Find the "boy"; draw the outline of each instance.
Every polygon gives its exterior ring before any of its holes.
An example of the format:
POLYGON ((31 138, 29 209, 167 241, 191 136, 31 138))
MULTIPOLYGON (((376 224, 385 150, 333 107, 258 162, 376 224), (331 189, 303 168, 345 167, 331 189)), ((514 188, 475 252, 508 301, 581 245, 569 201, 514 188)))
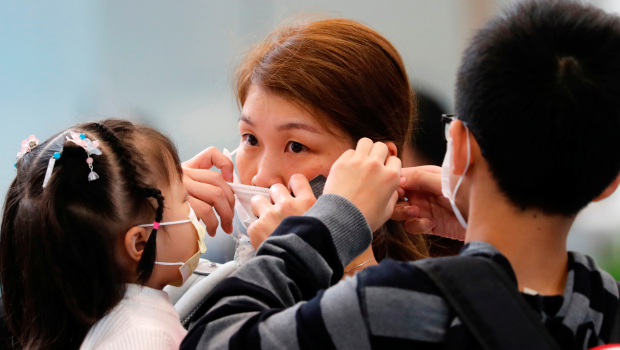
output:
MULTIPOLYGON (((464 55, 457 82, 457 118, 449 118, 448 147, 441 186, 447 199, 434 196, 437 192, 399 191, 428 216, 450 215, 450 207, 466 230, 466 245, 458 258, 472 256, 491 262, 509 278, 552 339, 562 349, 585 349, 609 342, 618 308, 618 289, 612 277, 598 268, 590 257, 566 251, 566 237, 576 214, 590 202, 608 196, 618 187, 620 136, 620 19, 595 8, 570 1, 543 1, 519 4, 506 17, 495 19, 479 31, 464 55)), ((448 342, 464 349, 480 345, 423 267, 423 262, 404 263, 387 260, 330 288, 341 278, 343 266, 369 246, 371 234, 378 221, 377 207, 390 203, 384 196, 396 187, 388 185, 389 164, 369 175, 370 162, 351 162, 373 152, 363 139, 354 154, 345 154, 332 168, 325 193, 306 215, 286 219, 260 248, 257 257, 241 268, 205 300, 181 348, 343 349, 408 348, 440 349, 448 342), (384 181, 371 183, 344 176, 348 172, 368 180, 384 181), (374 192, 383 194, 373 205, 367 194, 374 192), (358 224, 365 219, 370 226, 358 224)), ((458 232, 453 220, 439 220, 438 232, 458 232)), ((407 189, 416 189, 410 177, 400 183, 407 189)), ((409 221, 410 228, 421 222, 409 221)))

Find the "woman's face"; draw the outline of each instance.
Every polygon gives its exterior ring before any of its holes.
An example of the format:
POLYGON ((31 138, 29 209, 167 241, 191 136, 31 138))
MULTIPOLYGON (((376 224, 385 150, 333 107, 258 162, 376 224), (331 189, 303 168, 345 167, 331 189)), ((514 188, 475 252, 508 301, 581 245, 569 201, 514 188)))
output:
POLYGON ((352 141, 339 130, 330 132, 317 122, 309 111, 276 95, 264 91, 256 85, 252 85, 246 98, 239 123, 239 132, 241 136, 240 146, 236 156, 237 170, 242 184, 257 186, 267 188, 276 183, 287 185, 291 176, 295 174, 303 174, 310 180, 319 175, 327 176, 333 163, 347 150, 352 148, 352 141))

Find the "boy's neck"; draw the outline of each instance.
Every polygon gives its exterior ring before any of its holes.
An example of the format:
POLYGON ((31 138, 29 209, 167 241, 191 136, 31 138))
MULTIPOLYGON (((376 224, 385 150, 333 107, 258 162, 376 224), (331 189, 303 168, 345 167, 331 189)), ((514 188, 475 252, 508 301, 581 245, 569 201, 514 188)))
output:
POLYGON ((479 185, 472 183, 470 195, 470 207, 466 242, 477 241, 483 241, 491 244, 499 250, 509 260, 516 275, 520 292, 525 287, 532 289, 543 295, 559 295, 563 294, 568 272, 568 256, 566 248, 566 239, 574 218, 557 215, 549 215, 537 210, 527 210, 523 211, 511 204, 495 185, 495 181, 490 178, 483 181, 476 181, 479 185))

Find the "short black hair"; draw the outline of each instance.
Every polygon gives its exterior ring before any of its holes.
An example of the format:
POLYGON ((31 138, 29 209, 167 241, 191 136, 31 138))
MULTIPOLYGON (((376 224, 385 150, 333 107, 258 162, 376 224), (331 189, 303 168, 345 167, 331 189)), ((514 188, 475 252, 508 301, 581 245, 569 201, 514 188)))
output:
POLYGON ((465 52, 458 74, 456 96, 458 118, 468 123, 500 188, 511 201, 524 210, 530 208, 540 209, 547 213, 573 216, 606 189, 620 173, 620 18, 595 7, 575 1, 528 1, 511 8, 504 16, 491 21, 478 32, 465 52))

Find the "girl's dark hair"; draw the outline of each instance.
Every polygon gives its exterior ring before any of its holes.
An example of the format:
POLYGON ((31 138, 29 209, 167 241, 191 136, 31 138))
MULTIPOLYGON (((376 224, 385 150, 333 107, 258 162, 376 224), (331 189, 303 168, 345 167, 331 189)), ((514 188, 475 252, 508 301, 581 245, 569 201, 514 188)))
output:
MULTIPOLYGON (((394 142, 398 150, 398 156, 402 158, 402 151, 411 134, 415 108, 414 97, 401 56, 388 40, 372 29, 355 21, 344 19, 328 19, 327 20, 300 22, 289 26, 285 25, 276 29, 262 42, 253 47, 236 69, 234 81, 238 103, 242 108, 251 85, 255 84, 269 92, 319 112, 314 114, 318 121, 328 127, 339 129, 354 142, 365 136, 375 141, 394 142)), ((374 234, 373 250, 378 261, 388 257, 402 260, 414 260, 429 256, 424 236, 407 234, 401 222, 389 222, 374 234)))
MULTIPOLYGON (((0 282, 7 323, 21 349, 78 349, 90 328, 116 305, 123 297, 130 272, 122 270, 115 253, 124 233, 133 226, 154 221, 161 221, 164 207, 164 199, 156 184, 169 184, 173 176, 183 176, 175 145, 165 136, 151 128, 120 120, 108 120, 98 123, 81 124, 55 135, 24 156, 17 164, 17 175, 7 192, 0 233, 0 282), (84 149, 66 140, 69 131, 84 133, 90 140, 99 140, 103 155, 93 155, 93 166, 99 177, 97 181, 88 182, 87 154, 84 149), (51 179, 44 189, 42 185, 50 157, 61 150, 63 155, 56 162, 51 179)), ((137 270, 138 283, 146 282, 152 273, 156 256, 156 230, 152 230, 137 270)))

